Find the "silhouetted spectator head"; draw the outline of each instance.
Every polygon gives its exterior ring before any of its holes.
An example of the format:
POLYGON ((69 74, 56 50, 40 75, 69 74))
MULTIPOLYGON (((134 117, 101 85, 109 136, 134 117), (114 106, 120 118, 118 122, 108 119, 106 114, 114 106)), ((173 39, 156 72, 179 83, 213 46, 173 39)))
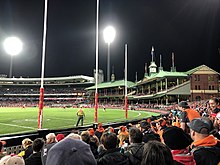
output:
POLYGON ((113 127, 109 126, 110 127, 106 128, 104 132, 108 132, 115 133, 115 131, 113 127))
POLYGON ((181 111, 183 109, 181 108, 185 109, 190 108, 187 102, 186 101, 182 101, 178 103, 178 107, 181 111))
POLYGON ((173 150, 177 150, 186 149, 192 142, 192 140, 189 135, 184 132, 181 128, 174 126, 172 127, 168 127, 164 129, 163 133, 162 137, 163 136, 164 143, 171 149, 173 150))
POLYGON ((121 126, 120 129, 121 132, 125 132, 126 131, 126 127, 125 126, 121 126))
POLYGON ((102 127, 102 123, 98 123, 98 128, 101 128, 102 127))
POLYGON ((116 148, 116 147, 118 143, 118 139, 115 133, 107 132, 105 132, 101 137, 101 143, 104 145, 105 149, 108 149, 106 150, 111 149, 116 148))
POLYGON ((68 138, 69 138, 81 140, 81 136, 77 134, 73 133, 71 133, 65 137, 68 138))
POLYGON ((82 141, 83 141, 88 144, 90 143, 90 136, 89 131, 84 131, 81 133, 81 137, 82 141))
POLYGON ((83 141, 69 138, 65 138, 65 139, 56 144, 49 150, 46 163, 48 165, 62 165, 60 164, 66 165, 70 165, 74 164, 81 165, 95 165, 97 164, 89 145, 84 142, 83 141))
POLYGON ((140 127, 143 129, 149 129, 150 127, 150 123, 144 120, 140 122, 140 127))
POLYGON ((147 143, 145 143, 143 152, 143 156, 141 164, 144 165, 173 165, 174 163, 173 158, 171 152, 171 151, 167 146, 160 142, 156 141, 150 141, 147 143))
POLYGON ((130 129, 133 125, 130 123, 129 122, 126 126, 127 129, 130 129))
POLYGON ((32 146, 34 152, 40 152, 44 145, 44 140, 42 138, 38 138, 34 140, 32 146))
POLYGON ((141 143, 143 138, 143 133, 137 128, 130 128, 129 133, 129 141, 132 143, 141 143))

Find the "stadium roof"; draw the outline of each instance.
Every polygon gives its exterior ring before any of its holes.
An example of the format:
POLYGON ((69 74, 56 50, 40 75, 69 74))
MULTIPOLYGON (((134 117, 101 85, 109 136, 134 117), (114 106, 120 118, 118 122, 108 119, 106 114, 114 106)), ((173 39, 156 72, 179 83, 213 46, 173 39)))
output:
MULTIPOLYGON (((170 72, 161 70, 159 73, 152 75, 152 78, 157 77, 155 78, 169 77, 186 77, 187 75, 185 73, 181 72, 170 72)), ((151 78, 150 76, 149 78, 151 78)))
MULTIPOLYGON (((107 82, 106 82, 98 84, 98 89, 106 88, 110 88, 115 87, 125 86, 125 81, 123 80, 117 80, 119 81, 107 82)), ((129 87, 134 86, 135 83, 131 82, 132 81, 127 81, 127 86, 129 87)), ((95 90, 96 86, 92 86, 88 88, 85 89, 88 90, 95 90)))
POLYGON ((187 77, 188 75, 186 73, 182 72, 171 72, 160 70, 158 73, 150 75, 151 76, 145 76, 141 82, 140 80, 137 84, 137 85, 140 84, 148 82, 155 80, 159 78, 172 77, 187 77))
MULTIPOLYGON (((54 77, 44 78, 44 81, 59 81, 74 80, 83 80, 90 81, 88 82, 94 83, 94 78, 92 77, 82 75, 78 75, 76 76, 60 77, 54 77)), ((12 77, 14 78, 0 78, 0 81, 5 81, 3 82, 10 81, 21 82, 25 82, 29 81, 27 82, 36 81, 41 81, 41 78, 24 78, 22 77, 18 78, 12 77)))

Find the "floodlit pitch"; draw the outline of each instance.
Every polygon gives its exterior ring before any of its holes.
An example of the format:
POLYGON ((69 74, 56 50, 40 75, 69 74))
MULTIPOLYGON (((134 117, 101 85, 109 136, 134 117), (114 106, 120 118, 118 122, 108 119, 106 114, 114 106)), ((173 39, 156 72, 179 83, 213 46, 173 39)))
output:
MULTIPOLYGON (((18 133, 24 133, 33 131, 37 131, 38 119, 38 108, 0 108, 0 135, 18 133)), ((76 112, 79 108, 44 108, 43 117, 43 124, 42 129, 56 129, 71 128, 75 127, 76 121, 77 119, 76 112)), ((101 107, 98 112, 98 122, 107 123, 125 121, 125 114, 124 110, 120 109, 108 109, 107 107, 105 112, 101 107)), ((159 115, 151 112, 142 111, 138 111, 128 110, 128 120, 135 119, 139 119, 149 117, 153 115, 159 115)), ((84 125, 91 125, 94 121, 94 108, 84 108, 85 113, 86 117, 84 121, 84 125)))

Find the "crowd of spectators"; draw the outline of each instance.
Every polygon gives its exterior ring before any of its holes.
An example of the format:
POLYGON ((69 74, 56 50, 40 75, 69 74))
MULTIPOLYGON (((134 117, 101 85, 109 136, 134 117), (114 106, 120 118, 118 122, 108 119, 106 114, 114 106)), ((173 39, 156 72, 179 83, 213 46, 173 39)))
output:
POLYGON ((159 118, 151 117, 134 125, 130 124, 120 126, 116 128, 110 127, 105 127, 99 122, 97 128, 91 128, 82 131, 74 130, 69 135, 49 133, 46 137, 38 138, 33 141, 29 139, 25 139, 21 142, 24 149, 20 154, 13 156, 4 155, 3 149, 5 142, 0 140, 1 157, 0 164, 11 165, 9 160, 20 162, 24 164, 43 165, 68 165, 72 164, 105 165, 187 165, 218 165, 220 162, 220 113, 219 100, 215 97, 207 101, 187 103, 185 100, 176 105, 173 105, 172 110, 168 115, 164 115, 159 118))
MULTIPOLYGON (((40 92, 40 87, 34 86, 32 87, 2 87, 0 91, 0 95, 7 94, 39 94, 40 92)), ((67 87, 69 86, 61 87, 51 87, 47 86, 43 88, 45 89, 44 90, 45 94, 61 94, 82 93, 86 93, 86 92, 83 88, 67 87)))

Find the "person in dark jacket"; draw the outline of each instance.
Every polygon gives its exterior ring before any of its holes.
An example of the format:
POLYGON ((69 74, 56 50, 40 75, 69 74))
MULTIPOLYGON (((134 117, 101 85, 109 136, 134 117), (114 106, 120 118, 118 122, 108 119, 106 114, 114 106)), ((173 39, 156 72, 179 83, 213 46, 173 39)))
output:
POLYGON ((115 133, 108 132, 104 132, 101 138, 101 142, 106 150, 102 150, 104 151, 100 153, 97 162, 98 165, 129 165, 129 160, 124 154, 120 153, 120 148, 117 148, 118 142, 119 142, 117 137, 115 133))
POLYGON ((44 145, 44 140, 42 138, 38 138, 34 140, 33 143, 32 147, 33 149, 33 154, 31 155, 26 159, 25 160, 25 165, 42 165, 41 156, 41 149, 42 149, 44 145))
POLYGON ((191 151, 193 154, 197 165, 218 165, 216 164, 220 163, 220 144, 218 140, 212 135, 210 133, 213 129, 213 125, 212 121, 209 118, 205 117, 201 117, 203 118, 198 118, 191 121, 189 126, 190 128, 190 132, 191 136, 194 141, 191 145, 191 151))
POLYGON ((143 135, 141 131, 137 128, 131 128, 129 131, 129 139, 130 145, 128 147, 126 152, 125 153, 126 156, 128 156, 130 164, 131 165, 140 165, 142 160, 143 150, 144 143, 142 141, 143 135))

